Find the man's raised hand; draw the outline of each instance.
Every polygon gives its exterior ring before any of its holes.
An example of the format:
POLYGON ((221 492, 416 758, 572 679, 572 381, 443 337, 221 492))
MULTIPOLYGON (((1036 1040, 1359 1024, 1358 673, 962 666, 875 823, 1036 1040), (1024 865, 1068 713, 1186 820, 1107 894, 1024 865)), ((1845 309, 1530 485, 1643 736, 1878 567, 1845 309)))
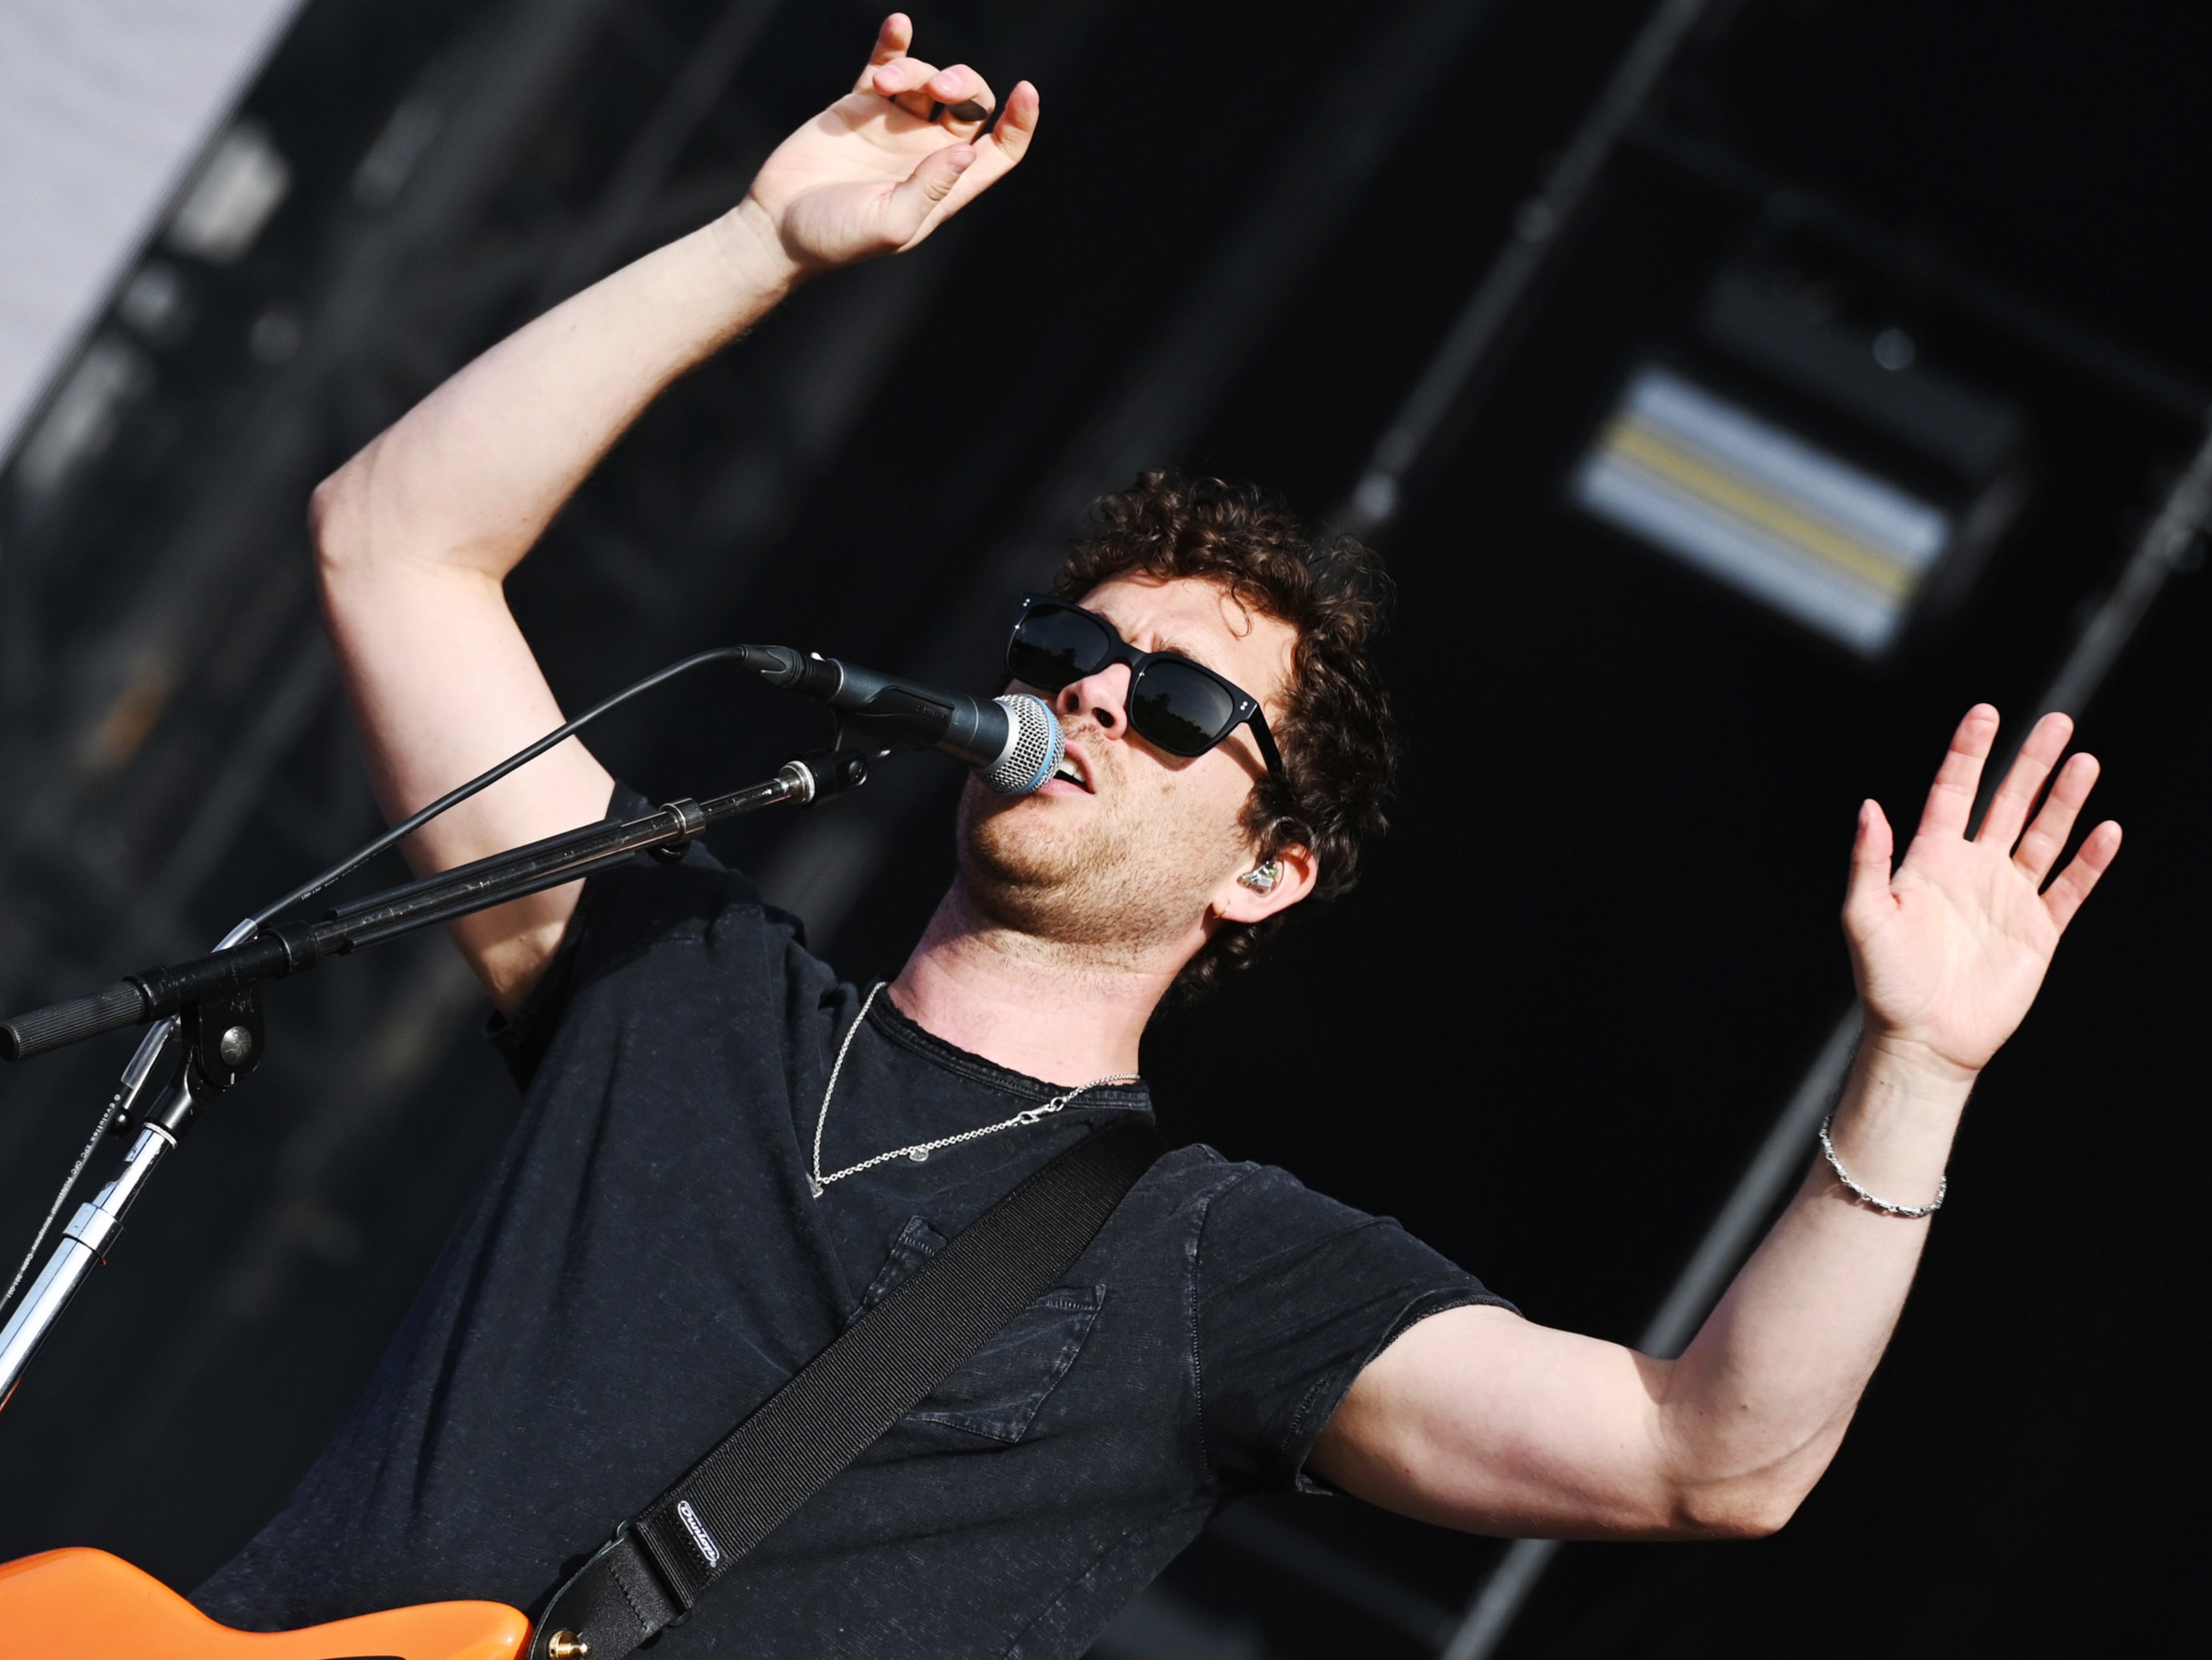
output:
POLYGON ((1868 1038, 1971 1078, 2014 1031, 2039 988, 2060 935, 2119 849, 2120 826, 2107 820, 2091 832, 2071 860, 2045 886, 2099 773, 2094 757, 2078 753, 2064 763, 2031 823, 2028 812, 2072 735, 2072 721, 2054 712, 2038 722, 1996 794, 1977 836, 1966 836, 1972 806, 2000 723, 1995 708, 1978 704, 1960 722, 1933 785, 1917 832, 1893 873, 1892 830, 1878 804, 1867 800, 1861 808, 1843 917, 1868 1026, 1868 1038))
POLYGON ((1019 162, 1036 129, 1040 106, 1037 90, 1026 80, 1016 85, 994 125, 994 95, 981 76, 963 64, 941 69, 910 55, 913 26, 903 14, 892 14, 882 25, 873 50, 853 90, 792 134, 764 163, 735 216, 798 276, 910 248, 1019 162))

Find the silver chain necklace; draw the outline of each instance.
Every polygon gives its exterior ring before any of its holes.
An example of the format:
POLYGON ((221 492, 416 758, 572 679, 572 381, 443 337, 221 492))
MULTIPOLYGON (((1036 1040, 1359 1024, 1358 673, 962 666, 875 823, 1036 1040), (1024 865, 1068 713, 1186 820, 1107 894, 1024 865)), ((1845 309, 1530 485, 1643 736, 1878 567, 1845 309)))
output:
POLYGON ((1136 1074, 1114 1074, 1097 1079, 994 1124, 887 1151, 828 1175, 823 1172, 823 1143, 829 1110, 848 1054, 876 998, 887 982, 878 982, 871 989, 841 1043, 825 1090, 815 1133, 809 1182, 812 1196, 821 1198, 830 1184, 902 1157, 917 1163, 926 1161, 934 1152, 1019 1127, 1030 1126, 1060 1110, 1081 1093, 1111 1084, 1142 1081, 1136 1074))

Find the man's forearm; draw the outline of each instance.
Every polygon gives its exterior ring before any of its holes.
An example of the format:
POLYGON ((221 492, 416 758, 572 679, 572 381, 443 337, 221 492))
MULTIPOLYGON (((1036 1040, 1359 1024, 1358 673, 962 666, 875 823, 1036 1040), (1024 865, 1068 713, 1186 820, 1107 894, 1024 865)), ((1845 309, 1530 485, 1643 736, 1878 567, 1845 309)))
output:
MULTIPOLYGON (((898 14, 886 20, 854 88, 802 124, 766 160, 738 206, 708 227, 632 264, 523 328, 454 375, 318 489, 312 509, 326 620, 379 798, 389 816, 404 817, 562 724, 564 711, 509 611, 502 582, 594 465, 661 390, 756 321, 787 293, 801 272, 829 270, 912 247, 1018 163, 1038 121, 1036 89, 1021 82, 994 123, 975 121, 969 106, 996 103, 982 77, 963 66, 939 71, 910 57, 911 21, 898 14)), ((404 846, 417 870, 444 870, 591 820, 605 811, 612 780, 580 740, 571 739, 422 828, 404 846)), ((574 884, 455 921, 452 932, 500 1007, 516 1007, 557 946, 576 901, 574 884)))
MULTIPOLYGON (((459 372, 320 487, 313 502, 315 538, 328 623, 380 804, 396 820, 558 725, 563 714, 509 613, 501 584, 592 466, 660 390, 767 311, 791 283, 734 215, 635 262, 528 325, 459 372)), ((405 853, 418 871, 443 869, 589 819, 605 811, 611 781, 580 744, 573 740, 410 837, 405 853)), ((457 921, 452 932, 499 1007, 516 1007, 561 938, 576 897, 571 886, 457 921)))
MULTIPOLYGON (((1857 1202, 1819 1158, 1798 1193, 1666 1378, 1659 1406, 1664 1441, 1681 1475, 1687 1509, 1729 1530, 1778 1525, 1828 1465, 1894 1326, 1925 1242, 1930 1222, 1888 1216, 1857 1202)), ((1834 1119, 1833 1137, 1839 1158, 1868 1189, 1897 1204, 1923 1205, 1936 1195, 1972 1077, 1870 1037, 1854 1066, 1834 1119)))
POLYGON ((752 325, 788 292, 798 274, 772 238, 754 228, 750 204, 614 273, 518 331, 459 371, 343 468, 317 494, 318 541, 327 564, 400 557, 472 569, 499 580, 518 562, 593 466, 661 390, 752 325))
MULTIPOLYGON (((1314 1468, 1374 1502, 1469 1529, 1554 1537, 1757 1535, 1780 1526, 1827 1466, 1895 1325, 1930 1223, 1885 1213, 1857 1200, 1820 1159, 1796 1195, 1682 1356, 1667 1361, 1481 1308, 1445 1310, 1406 1331, 1361 1372, 1314 1450, 1314 1468)), ((1861 804, 1843 919, 1868 1033, 1832 1122, 1835 1150, 1861 1189, 1894 1206, 1924 1207, 1935 1199, 1973 1079, 2027 1013, 2064 929, 2119 848, 2119 826, 2100 824, 2064 864, 2058 860, 2098 773, 2094 758, 2078 754, 2059 767, 2072 724, 2059 713, 2039 720, 1972 835, 1967 830, 1999 723, 1995 708, 1978 704, 1959 723, 1901 865, 1887 816, 1872 800, 1861 804)))

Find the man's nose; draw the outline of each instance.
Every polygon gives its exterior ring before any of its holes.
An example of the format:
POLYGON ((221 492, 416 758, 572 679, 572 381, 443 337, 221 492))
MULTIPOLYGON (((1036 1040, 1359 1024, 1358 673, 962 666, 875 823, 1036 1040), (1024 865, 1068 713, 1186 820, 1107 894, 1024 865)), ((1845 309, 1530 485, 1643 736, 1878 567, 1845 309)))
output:
POLYGON ((1126 732, 1127 693, 1131 677, 1127 665, 1114 665, 1063 687, 1054 701, 1055 709, 1064 721, 1086 715, 1103 732, 1119 738, 1126 732))

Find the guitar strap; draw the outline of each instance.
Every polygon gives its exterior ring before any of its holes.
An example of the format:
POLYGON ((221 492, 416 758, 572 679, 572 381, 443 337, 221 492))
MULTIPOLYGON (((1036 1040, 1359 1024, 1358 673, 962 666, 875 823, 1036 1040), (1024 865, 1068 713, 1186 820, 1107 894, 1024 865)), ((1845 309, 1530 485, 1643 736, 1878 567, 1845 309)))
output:
POLYGON ((526 1660, 618 1660, 688 1613, 707 1588, 861 1454, 1009 1321, 1070 1270, 1125 1196, 1165 1149, 1151 1122, 1133 1117, 1094 1134, 1058 1155, 1002 1198, 856 1321, 554 1591, 535 1624, 526 1660))

